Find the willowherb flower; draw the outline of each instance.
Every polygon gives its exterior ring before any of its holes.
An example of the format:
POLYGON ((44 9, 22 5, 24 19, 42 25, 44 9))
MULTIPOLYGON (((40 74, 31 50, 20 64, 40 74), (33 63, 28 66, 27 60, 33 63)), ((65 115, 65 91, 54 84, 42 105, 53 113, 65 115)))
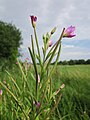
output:
POLYGON ((37 109, 39 109, 41 105, 41 103, 39 102, 34 101, 34 105, 35 105, 37 109))
POLYGON ((0 95, 2 95, 2 90, 0 90, 0 95))
POLYGON ((48 41, 49 47, 51 47, 53 43, 52 40, 50 40, 48 41))
POLYGON ((36 26, 37 17, 33 15, 30 16, 31 20, 31 22, 34 29, 36 26))
POLYGON ((63 36, 63 37, 67 37, 70 38, 76 36, 74 33, 75 31, 75 27, 73 26, 71 26, 66 29, 65 30, 63 36))

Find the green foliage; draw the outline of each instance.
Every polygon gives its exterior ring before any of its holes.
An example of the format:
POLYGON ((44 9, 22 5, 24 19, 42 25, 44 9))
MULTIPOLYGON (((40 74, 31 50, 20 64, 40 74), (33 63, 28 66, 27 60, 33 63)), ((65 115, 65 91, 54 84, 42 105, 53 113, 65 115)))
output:
MULTIPOLYGON (((53 78, 52 85, 53 91, 56 91, 64 82, 65 86, 65 88, 60 92, 63 92, 61 100, 59 103, 58 107, 51 115, 49 119, 52 120, 89 120, 90 118, 90 77, 90 65, 64 66, 60 66, 58 65, 52 77, 53 78)), ((24 85, 23 80, 21 80, 25 78, 22 78, 21 73, 17 66, 17 65, 13 68, 12 72, 10 69, 8 72, 12 74, 8 74, 4 72, 0 72, 1 79, 0 80, 3 81, 4 84, 8 86, 8 88, 12 91, 19 101, 20 105, 24 108, 22 109, 25 110, 26 114, 29 114, 30 120, 33 120, 33 113, 35 109, 35 105, 33 104, 32 104, 34 109, 32 113, 30 113, 32 106, 31 107, 31 102, 30 97, 32 92, 33 93, 35 94, 35 87, 34 89, 35 83, 35 76, 32 75, 31 72, 34 73, 33 67, 31 64, 27 72, 27 81, 30 91, 31 92, 28 92, 28 88, 23 87, 24 85), (18 88, 18 85, 20 89, 16 89, 18 88), (15 80, 14 82, 12 81, 15 80), (28 99, 29 96, 29 101, 28 99), (6 84, 5 82, 6 80, 6 84), (24 91, 25 90, 27 91, 24 91)), ((2 102, 3 103, 2 106, 1 116, 1 120, 6 119, 13 120, 20 119, 24 119, 26 120, 18 105, 15 102, 13 98, 5 89, 1 87, 3 89, 2 102)), ((43 111, 43 116, 47 113, 45 112, 50 110, 48 109, 46 109, 44 113, 43 111)), ((45 108, 47 104, 44 103, 45 108)), ((52 108, 53 106, 54 102, 51 106, 52 108)), ((52 65, 51 68, 53 67, 52 65)), ((45 119, 40 119, 43 120, 45 119)), ((38 65, 37 67, 39 67, 38 65)))
MULTIPOLYGON (((65 79, 65 75, 61 77, 62 72, 58 73, 57 66, 57 64, 59 59, 61 48, 61 41, 63 37, 72 37, 74 36, 70 36, 70 31, 69 34, 65 34, 65 31, 68 32, 68 30, 72 31, 71 29, 76 27, 72 27, 72 26, 67 29, 63 28, 62 32, 59 38, 56 42, 56 43, 52 45, 52 41, 50 40, 53 34, 56 30, 56 28, 55 28, 49 33, 43 36, 43 42, 44 44, 42 48, 43 58, 41 55, 38 37, 37 36, 36 27, 36 23, 37 17, 33 16, 30 17, 32 17, 31 21, 33 28, 34 32, 34 36, 35 40, 31 34, 31 45, 32 46, 28 47, 32 61, 32 64, 28 64, 27 60, 23 63, 21 62, 17 59, 18 68, 17 68, 15 73, 15 68, 13 68, 12 73, 8 71, 6 71, 7 75, 3 78, 5 79, 0 81, 0 84, 2 88, 0 88, 3 92, 3 96, 1 93, 2 101, 2 106, 1 113, 2 119, 6 118, 12 120, 17 119, 30 120, 55 120, 60 119, 60 120, 64 119, 68 120, 72 119, 73 120, 75 118, 76 120, 80 119, 85 118, 84 120, 88 119, 89 117, 89 113, 88 108, 83 100, 85 100, 86 99, 82 97, 86 95, 84 95, 78 96, 78 92, 73 86, 73 90, 72 87, 77 81, 76 76, 74 74, 72 78, 71 73, 65 70, 66 74, 66 78, 65 79), (51 63, 54 58, 55 62, 53 66, 51 66, 51 63), (65 86, 66 84, 66 90, 62 91, 65 86), (76 80, 72 84, 71 80, 76 80), (37 65, 37 60, 38 62, 39 65, 37 65), (82 116, 83 112, 85 115, 82 116), (54 72, 56 75, 54 77, 54 72), (55 68, 56 70, 56 74, 55 72, 55 68), (14 75, 13 77, 13 73, 14 71, 14 75), (62 103, 61 101, 62 98, 62 103)), ((78 83, 76 86, 79 84, 79 86, 82 85, 78 83)), ((84 86, 86 82, 81 82, 84 83, 84 86)), ((90 87, 87 84, 86 85, 86 86, 90 87)), ((71 63, 72 65, 72 60, 71 63)), ((78 72, 77 75, 79 74, 78 72)))
POLYGON ((10 23, 8 23, 0 21, 0 64, 1 68, 3 65, 4 67, 8 65, 12 66, 11 65, 15 62, 16 57, 18 54, 18 48, 19 48, 21 43, 21 39, 22 39, 20 30, 16 28, 16 26, 10 23))
POLYGON ((60 66, 58 65, 57 69, 54 75, 53 74, 53 78, 55 78, 55 80, 53 81, 55 85, 54 87, 57 88, 58 86, 58 84, 63 83, 65 84, 65 88, 63 90, 63 94, 61 102, 59 103, 58 110, 56 110, 57 118, 56 120, 58 120, 60 118, 61 118, 60 120, 89 120, 90 118, 90 74, 89 76, 90 72, 90 65, 78 65, 70 66, 68 65, 64 66, 60 66), (59 110, 59 114, 58 112, 59 110))
MULTIPOLYGON (((5 93, 7 97, 6 100, 11 97, 12 99, 13 100, 9 99, 9 100, 13 110, 11 110, 17 112, 17 117, 16 119, 25 119, 42 120, 42 119, 46 120, 50 118, 51 114, 54 112, 58 105, 61 99, 62 94, 61 94, 60 90, 64 87, 64 85, 59 87, 56 91, 53 91, 52 84, 52 76, 57 65, 58 60, 60 55, 61 45, 61 40, 63 37, 64 32, 65 28, 63 29, 61 34, 59 38, 56 42, 55 44, 49 46, 49 42, 50 39, 55 30, 49 34, 50 33, 46 34, 47 41, 45 43, 43 47, 43 60, 40 52, 40 48, 38 39, 35 27, 34 30, 34 35, 35 39, 34 40, 32 35, 31 38, 31 46, 28 48, 30 53, 31 58, 33 63, 32 65, 34 69, 34 73, 32 73, 29 69, 30 73, 28 73, 27 61, 25 64, 23 64, 18 60, 17 60, 19 68, 20 74, 18 75, 22 77, 21 78, 22 86, 20 90, 20 84, 16 83, 21 79, 19 79, 16 81, 14 79, 12 75, 7 71, 6 71, 9 77, 9 84, 8 86, 2 82, 0 81, 1 86, 5 89, 6 93, 5 93), (51 62, 54 58, 55 56, 55 64, 53 65, 53 69, 50 69, 51 62), (38 61, 39 65, 39 68, 38 66, 36 61, 38 61), (37 49, 37 53, 35 49, 35 47, 37 49), (30 75, 29 79, 28 76, 28 75, 30 75), (34 43, 36 43, 36 47, 35 45, 34 43), (49 48, 50 47, 51 47, 50 50, 49 48), (47 51, 48 49, 49 49, 49 51, 47 51), (32 86, 29 85, 32 84, 32 86), (17 109, 18 111, 18 112, 16 111, 17 109), (40 83, 39 81, 40 78, 40 83)), ((6 107, 8 112, 8 109, 10 110, 9 108, 6 107)), ((5 104, 5 101, 4 102, 5 104)), ((11 113, 12 115, 12 112, 11 113)))

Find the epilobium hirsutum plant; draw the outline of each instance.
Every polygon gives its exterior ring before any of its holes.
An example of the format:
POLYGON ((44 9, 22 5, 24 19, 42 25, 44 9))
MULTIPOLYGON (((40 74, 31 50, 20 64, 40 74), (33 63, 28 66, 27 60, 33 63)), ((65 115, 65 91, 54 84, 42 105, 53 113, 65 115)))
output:
POLYGON ((53 112, 58 105, 59 102, 61 98, 60 88, 61 89, 65 86, 63 85, 61 86, 58 91, 60 92, 53 92, 52 87, 52 75, 55 69, 60 55, 61 45, 61 39, 64 37, 73 37, 75 36, 73 32, 75 31, 75 27, 72 27, 72 26, 68 28, 67 29, 63 28, 62 32, 58 41, 53 45, 53 43, 51 39, 52 35, 55 33, 56 29, 56 27, 49 33, 51 34, 47 33, 47 34, 43 36, 43 40, 44 46, 42 47, 43 53, 43 60, 42 57, 40 54, 41 53, 40 50, 39 43, 36 31, 36 23, 37 17, 35 16, 30 16, 31 22, 34 29, 35 40, 38 53, 39 54, 36 54, 34 45, 33 43, 34 43, 33 37, 31 37, 32 49, 29 47, 30 55, 32 59, 35 71, 36 79, 36 97, 35 95, 36 101, 36 105, 40 107, 38 107, 38 112, 36 114, 36 118, 38 115, 38 120, 40 116, 43 116, 43 119, 45 119, 49 118, 51 113, 53 112), (52 69, 50 71, 49 68, 50 66, 52 61, 55 56, 56 56, 55 64, 54 64, 52 69), (38 60, 39 65, 40 69, 40 75, 38 78, 38 67, 36 61, 38 60), (55 99, 55 104, 51 107, 52 102, 55 99), (46 110, 45 116, 42 115, 44 109, 45 110, 46 110), (57 99, 56 100, 55 97, 58 93, 59 94, 57 99), (50 46, 51 48, 48 52, 47 54, 47 51, 50 46), (38 84, 41 83, 41 85, 38 84), (36 19, 31 19, 34 18, 36 19), (56 53, 57 50, 57 55, 56 53), (39 106, 38 104, 39 102, 39 106))
POLYGON ((60 56, 61 46, 61 42, 62 38, 67 37, 74 37, 75 35, 74 33, 75 29, 76 28, 71 26, 67 28, 68 29, 63 28, 62 32, 59 38, 54 45, 53 42, 51 38, 52 36, 56 31, 56 27, 52 29, 50 33, 45 33, 47 34, 43 35, 43 41, 42 52, 39 45, 39 42, 36 30, 37 17, 32 15, 31 14, 30 19, 34 32, 34 38, 32 34, 31 37, 31 45, 32 46, 28 47, 32 61, 32 65, 31 65, 30 69, 23 69, 26 67, 23 67, 19 61, 18 59, 18 63, 19 67, 22 74, 22 85, 21 89, 20 86, 14 79, 10 73, 6 71, 9 76, 10 79, 15 90, 13 90, 11 86, 9 87, 8 87, 2 82, 0 82, 0 83, 6 90, 12 98, 13 98, 11 103, 13 107, 14 110, 11 112, 16 111, 17 108, 19 112, 18 114, 17 112, 17 119, 40 120, 44 120, 51 119, 51 117, 55 109, 57 108, 60 101, 62 95, 61 91, 64 87, 66 85, 62 84, 56 91, 53 90, 52 83, 52 76, 54 72, 58 62, 60 56), (52 59, 53 60, 55 60, 55 62, 53 66, 51 66, 52 59), (34 68, 34 72, 30 71, 34 68), (41 51, 42 53, 44 55, 41 55, 41 51), (36 50, 37 48, 37 52, 36 50), (34 44, 35 43, 37 44, 34 44))

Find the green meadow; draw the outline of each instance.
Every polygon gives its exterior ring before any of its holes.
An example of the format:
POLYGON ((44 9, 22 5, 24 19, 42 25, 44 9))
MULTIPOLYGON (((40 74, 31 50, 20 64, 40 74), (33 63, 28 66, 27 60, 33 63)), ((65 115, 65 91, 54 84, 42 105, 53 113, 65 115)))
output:
MULTIPOLYGON (((90 120, 90 65, 57 65, 57 67, 53 75, 52 76, 52 85, 53 91, 59 90, 57 89, 63 84, 65 84, 65 86, 62 90, 61 88, 62 96, 57 108, 55 110, 51 115, 49 119, 50 120, 90 120)), ((20 110, 17 106, 18 105, 11 100, 13 99, 10 95, 9 96, 7 91, 6 93, 6 89, 1 86, 0 86, 3 91, 2 99, 2 100, 0 103, 0 112, 1 110, 0 117, 1 117, 0 120, 25 120, 21 118, 23 118, 23 115, 20 110)), ((7 74, 4 70, 3 73, 1 70, 0 75, 0 80, 4 82, 14 93, 17 97, 17 94, 15 86, 14 87, 11 80, 13 76, 13 78, 19 87, 21 91, 23 88, 24 90, 23 85, 24 84, 22 80, 23 78, 21 73, 17 66, 15 66, 12 70, 8 70, 8 71, 10 74, 11 75, 7 74)), ((28 84, 31 91, 32 93, 34 89, 33 88, 35 84, 33 80, 32 82, 32 77, 33 77, 31 73, 32 71, 34 74, 34 70, 32 65, 30 65, 27 74, 28 84)), ((19 95, 21 101, 21 98, 25 105, 26 106, 22 108, 26 110, 26 114, 30 108, 29 107, 29 102, 27 99, 24 103, 23 99, 24 100, 24 99, 23 93, 22 92, 20 97, 19 95)), ((24 91, 25 95, 26 99, 28 95, 29 96, 28 92, 26 91, 24 91)), ((51 70, 52 68, 52 64, 50 68, 51 70)), ((32 120, 32 117, 30 115, 31 120, 32 120)), ((42 120, 44 120, 43 118, 42 120)), ((19 98, 18 99, 19 101, 19 98)))

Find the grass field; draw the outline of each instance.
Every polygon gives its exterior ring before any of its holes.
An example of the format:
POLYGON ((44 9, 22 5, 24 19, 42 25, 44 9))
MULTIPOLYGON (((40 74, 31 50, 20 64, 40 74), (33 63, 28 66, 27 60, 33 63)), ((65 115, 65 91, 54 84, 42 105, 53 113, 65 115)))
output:
POLYGON ((90 115, 90 66, 81 65, 79 66, 58 66, 57 69, 56 73, 55 73, 57 77, 58 78, 54 77, 52 77, 56 79, 55 82, 56 80, 55 86, 57 86, 60 82, 65 84, 66 86, 63 91, 63 96, 60 104, 59 105, 61 115, 64 116, 69 115, 63 120, 89 120, 89 117, 86 115, 90 115))
MULTIPOLYGON (((69 65, 61 66, 58 65, 56 70, 52 77, 52 85, 53 91, 58 89, 62 84, 65 84, 65 86, 62 90, 62 97, 58 106, 58 107, 49 119, 52 120, 90 120, 90 65, 81 65, 67 66, 69 65)), ((21 114, 23 116, 20 112, 20 109, 18 108, 17 110, 17 105, 12 103, 12 97, 8 95, 4 88, 1 87, 2 90, 3 88, 2 103, 0 104, 1 106, 1 118, 0 120, 22 120, 21 114), (20 113, 20 117, 19 115, 20 113)), ((22 85, 24 84, 22 81, 22 76, 18 68, 17 67, 12 70, 9 70, 9 72, 13 77, 17 84, 20 88, 21 90, 23 89, 22 85)), ((9 80, 8 88, 9 86, 15 94, 16 95, 18 94, 16 93, 12 83, 10 80, 10 76, 8 75, 4 72, 0 72, 0 80, 6 82, 7 84, 9 80)), ((34 83, 31 80, 30 71, 34 72, 32 67, 31 67, 28 72, 28 76, 27 74, 28 79, 28 83, 30 86, 31 91, 33 92, 33 87, 34 83)), ((24 104, 26 104, 26 108, 25 108, 28 112, 29 106, 28 108, 27 103, 24 104)), ((27 91, 23 91, 25 92, 25 96, 27 97, 28 95, 27 91)), ((22 102, 24 98, 23 93, 22 92, 22 102)), ((52 69, 52 65, 51 68, 49 69, 52 69)))

